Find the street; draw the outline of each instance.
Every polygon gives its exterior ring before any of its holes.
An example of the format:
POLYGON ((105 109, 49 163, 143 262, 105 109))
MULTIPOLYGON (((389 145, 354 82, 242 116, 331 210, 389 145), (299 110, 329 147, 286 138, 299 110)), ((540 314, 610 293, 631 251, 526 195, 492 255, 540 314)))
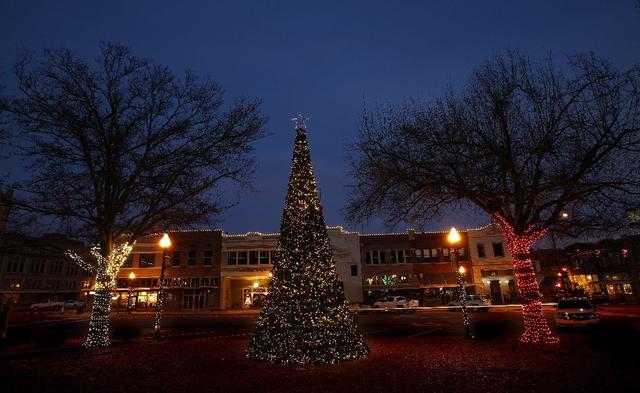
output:
MULTIPOLYGON (((417 310, 413 313, 402 313, 397 310, 361 312, 356 317, 360 330, 365 336, 414 338, 427 336, 434 337, 455 337, 463 335, 462 317, 460 313, 443 309, 417 310)), ((257 319, 257 312, 235 313, 204 313, 166 313, 162 320, 162 334, 165 339, 218 338, 250 336, 257 319)), ((10 325, 7 338, 7 345, 22 343, 27 344, 41 331, 57 332, 69 342, 79 344, 84 340, 88 327, 88 314, 63 313, 56 319, 45 320, 24 324, 10 325)), ((600 311, 602 324, 594 329, 576 329, 572 331, 559 333, 561 338, 572 341, 589 341, 616 340, 617 334, 603 337, 602 332, 617 331, 638 331, 640 327, 640 308, 631 306, 624 307, 604 306, 600 311)), ((519 307, 494 308, 488 312, 471 312, 470 316, 475 335, 479 340, 517 337, 521 330, 521 311, 519 307)), ((153 332, 153 322, 154 314, 150 312, 136 312, 132 313, 112 313, 111 330, 115 340, 119 341, 120 331, 129 334, 125 339, 148 340, 153 332)), ((545 313, 554 331, 553 308, 547 306, 545 313)))
MULTIPOLYGON (((257 319, 257 314, 230 313, 168 314, 163 318, 163 340, 155 343, 152 339, 153 313, 113 314, 111 329, 114 339, 110 347, 87 349, 81 347, 88 324, 87 315, 63 314, 57 319, 10 327, 7 343, 0 355, 0 377, 4 381, 3 392, 91 390, 95 392, 119 391, 164 390, 181 386, 185 391, 264 392, 321 392, 466 391, 478 392, 495 391, 541 392, 604 391, 631 386, 638 366, 637 354, 640 349, 638 306, 601 307, 602 325, 595 329, 560 332, 561 344, 537 346, 519 343, 517 339, 521 329, 521 314, 518 307, 471 313, 471 322, 476 339, 464 340, 461 313, 442 310, 417 311, 413 314, 382 312, 357 315, 358 325, 372 353, 366 358, 335 365, 286 366, 253 361, 246 358, 245 351, 257 319), (66 336, 65 344, 58 348, 35 348, 29 341, 44 332, 66 336), (128 336, 122 332, 135 332, 128 336)), ((548 308, 545 315, 550 319, 554 309, 548 308)))

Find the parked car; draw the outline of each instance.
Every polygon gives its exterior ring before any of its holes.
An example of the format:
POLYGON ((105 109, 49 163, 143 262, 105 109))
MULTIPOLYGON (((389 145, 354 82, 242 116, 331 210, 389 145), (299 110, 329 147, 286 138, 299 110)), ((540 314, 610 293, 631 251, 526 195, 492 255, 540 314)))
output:
POLYGON ((600 323, 600 319, 595 307, 589 299, 585 297, 583 298, 568 298, 559 300, 556 308, 555 319, 556 325, 559 331, 567 327, 583 327, 597 325, 600 323))
MULTIPOLYGON (((491 301, 486 296, 482 295, 467 295, 465 298, 465 305, 472 311, 488 311, 491 305, 491 301)), ((453 307, 448 310, 453 311, 458 310, 461 305, 460 299, 456 299, 449 302, 448 306, 453 307)))
POLYGON ((373 304, 373 308, 382 308, 386 309, 395 308, 410 308, 417 307, 417 301, 415 300, 408 301, 404 296, 388 296, 381 299, 373 304))
POLYGON ((74 310, 83 309, 85 305, 85 302, 76 300, 68 300, 64 302, 63 309, 66 310, 74 310))
POLYGON ((64 309, 64 302, 47 300, 46 302, 34 303, 30 305, 30 310, 35 312, 40 311, 63 311, 64 309))

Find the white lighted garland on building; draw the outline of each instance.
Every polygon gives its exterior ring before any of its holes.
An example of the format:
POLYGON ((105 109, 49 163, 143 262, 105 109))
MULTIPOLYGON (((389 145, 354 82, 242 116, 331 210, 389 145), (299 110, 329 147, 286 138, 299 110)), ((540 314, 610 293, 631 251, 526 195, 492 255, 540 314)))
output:
POLYGON ((110 254, 105 258, 100 252, 100 247, 96 246, 91 248, 90 253, 95 260, 95 265, 84 260, 81 256, 74 252, 69 250, 66 254, 75 261, 81 268, 95 273, 96 277, 94 302, 89 323, 89 329, 86 342, 84 347, 90 347, 105 346, 109 345, 109 317, 112 292, 115 287, 117 274, 121 267, 127 259, 133 248, 133 243, 130 244, 125 242, 115 246, 110 254))

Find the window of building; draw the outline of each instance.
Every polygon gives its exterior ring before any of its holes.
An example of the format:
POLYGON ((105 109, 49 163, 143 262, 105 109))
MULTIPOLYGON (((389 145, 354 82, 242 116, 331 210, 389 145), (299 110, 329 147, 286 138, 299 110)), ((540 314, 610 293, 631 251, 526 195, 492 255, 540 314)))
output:
POLYGON ((390 250, 388 251, 389 255, 389 263, 390 263, 394 264, 398 262, 396 250, 390 250))
POLYGON ((249 264, 253 265, 258 264, 258 251, 250 251, 249 254, 249 264))
POLYGON ((122 267, 126 268, 130 268, 133 267, 133 256, 134 255, 130 254, 129 255, 122 266, 122 267))
POLYGON ((196 247, 194 246, 190 246, 187 255, 187 265, 190 266, 194 266, 196 265, 197 255, 196 247))
POLYGON ((181 252, 179 251, 173 251, 172 258, 172 266, 177 267, 181 265, 181 252))
POLYGON ((503 257, 504 255, 503 245, 502 242, 492 243, 493 247, 493 252, 495 257, 503 257))
POLYGON ((375 250, 377 251, 371 251, 371 263, 374 264, 380 264, 380 258, 379 251, 375 250))
POLYGON ((624 283, 623 286, 624 294, 629 295, 633 295, 633 291, 632 287, 630 283, 624 283))
POLYGON ((450 249, 448 248, 444 248, 442 249, 441 249, 443 257, 448 257, 450 252, 450 249))
POLYGON ((478 256, 481 258, 485 258, 486 256, 484 243, 478 243, 477 246, 478 256))
POLYGON ((230 265, 236 265, 237 263, 237 252, 235 251, 228 251, 227 254, 227 264, 230 265))
POLYGON ((263 250, 259 251, 259 264, 269 264, 269 252, 266 250, 263 250))
POLYGON ((139 266, 140 268, 144 268, 155 267, 155 254, 151 254, 147 253, 148 254, 140 254, 139 257, 139 266))
POLYGON ((211 266, 213 263, 213 250, 211 245, 207 245, 204 250, 203 253, 203 265, 207 266, 211 266))
POLYGON ((356 265, 350 265, 351 276, 354 277, 358 276, 358 266, 356 265))
POLYGON ((275 260, 276 250, 271 250, 269 251, 270 259, 270 264, 274 264, 273 263, 275 260))
POLYGON ((248 254, 247 251, 239 251, 238 253, 238 257, 237 261, 238 265, 247 265, 248 254))

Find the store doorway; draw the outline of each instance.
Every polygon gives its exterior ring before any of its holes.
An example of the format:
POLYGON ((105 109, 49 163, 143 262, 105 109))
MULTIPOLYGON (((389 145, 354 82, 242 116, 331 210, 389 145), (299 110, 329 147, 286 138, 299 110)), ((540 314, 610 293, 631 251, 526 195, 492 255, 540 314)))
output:
POLYGON ((502 293, 499 280, 494 280, 490 281, 490 291, 491 301, 493 305, 499 305, 503 304, 503 300, 502 293))
POLYGON ((263 306, 267 293, 267 289, 263 287, 259 287, 255 288, 243 288, 243 309, 260 308, 263 306))
POLYGON ((188 310, 201 309, 205 309, 206 305, 206 294, 202 291, 185 291, 183 298, 183 308, 188 310))

